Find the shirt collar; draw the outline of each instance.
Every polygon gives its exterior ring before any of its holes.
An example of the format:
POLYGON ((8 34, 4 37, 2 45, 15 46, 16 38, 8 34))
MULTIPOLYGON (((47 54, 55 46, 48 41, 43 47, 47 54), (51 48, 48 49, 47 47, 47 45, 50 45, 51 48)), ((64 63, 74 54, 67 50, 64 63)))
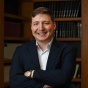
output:
MULTIPOLYGON (((47 50, 49 50, 53 41, 54 38, 53 37, 49 43, 48 42, 47 50)), ((36 46, 40 49, 41 49, 38 44, 36 40, 36 46)))

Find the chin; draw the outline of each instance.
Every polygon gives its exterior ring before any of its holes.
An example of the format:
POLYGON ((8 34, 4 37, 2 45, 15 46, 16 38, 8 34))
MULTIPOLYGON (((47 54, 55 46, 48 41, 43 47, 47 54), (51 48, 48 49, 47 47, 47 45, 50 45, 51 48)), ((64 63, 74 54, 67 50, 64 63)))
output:
POLYGON ((47 40, 44 39, 40 39, 42 40, 37 40, 43 42, 47 40))
POLYGON ((42 42, 46 41, 46 39, 35 39, 38 41, 42 42))

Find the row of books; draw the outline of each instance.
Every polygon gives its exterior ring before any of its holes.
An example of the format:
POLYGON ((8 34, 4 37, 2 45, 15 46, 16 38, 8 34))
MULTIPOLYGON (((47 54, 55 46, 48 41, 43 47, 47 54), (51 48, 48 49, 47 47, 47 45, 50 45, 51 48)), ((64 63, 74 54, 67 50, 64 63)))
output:
POLYGON ((61 38, 81 38, 82 32, 81 27, 81 25, 82 27, 81 22, 77 21, 67 21, 69 22, 65 21, 67 22, 63 21, 65 22, 56 22, 57 27, 55 31, 55 37, 58 38, 58 37, 61 38))
POLYGON ((20 37, 21 35, 21 24, 18 22, 6 21, 4 23, 4 35, 7 37, 20 37))
POLYGON ((77 17, 81 16, 81 11, 80 13, 81 9, 80 11, 81 7, 81 2, 79 1, 62 1, 56 2, 58 1, 53 1, 51 2, 35 2, 34 4, 34 8, 41 7, 45 7, 49 8, 53 11, 55 18, 62 18, 66 17, 64 18, 69 17, 67 18, 71 17, 69 18, 73 17, 77 17))

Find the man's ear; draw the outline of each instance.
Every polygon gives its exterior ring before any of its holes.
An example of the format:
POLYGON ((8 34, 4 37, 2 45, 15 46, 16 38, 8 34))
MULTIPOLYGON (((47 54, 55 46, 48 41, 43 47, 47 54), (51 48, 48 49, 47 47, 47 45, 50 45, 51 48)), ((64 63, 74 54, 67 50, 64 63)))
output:
POLYGON ((53 23, 54 29, 55 31, 56 29, 56 22, 53 23))

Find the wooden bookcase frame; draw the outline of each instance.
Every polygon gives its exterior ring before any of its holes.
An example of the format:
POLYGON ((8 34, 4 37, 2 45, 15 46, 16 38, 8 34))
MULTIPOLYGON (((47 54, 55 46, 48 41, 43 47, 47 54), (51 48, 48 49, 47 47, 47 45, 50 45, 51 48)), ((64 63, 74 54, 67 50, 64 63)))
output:
MULTIPOLYGON (((28 25, 27 28, 28 30, 24 32, 25 37, 21 38, 17 38, 7 37, 4 38, 4 17, 12 18, 15 19, 19 19, 23 21, 25 20, 25 23, 29 18, 29 20, 31 19, 26 16, 28 16, 27 13, 27 11, 24 15, 25 10, 28 6, 27 2, 28 3, 29 3, 31 7, 30 10, 30 12, 33 11, 33 3, 36 2, 41 2, 41 1, 43 2, 48 1, 46 0, 21 0, 21 2, 22 2, 20 7, 21 11, 20 13, 22 14, 21 16, 17 16, 10 14, 6 13, 8 14, 4 14, 4 0, 0 0, 0 88, 4 88, 4 69, 4 64, 9 64, 12 62, 10 61, 5 61, 4 63, 4 40, 9 41, 7 40, 12 41, 12 40, 17 41, 27 41, 31 38, 32 38, 31 32, 29 37, 29 34, 26 32, 28 31, 30 27, 28 25), (27 6, 27 7, 25 6, 26 4, 27 6)), ((81 5, 82 17, 80 18, 73 18, 73 20, 81 20, 82 22, 82 38, 80 39, 75 39, 72 41, 81 41, 81 59, 79 58, 76 60, 79 61, 81 62, 81 80, 77 80, 73 79, 73 81, 78 81, 76 82, 80 81, 79 82, 81 81, 81 88, 88 88, 88 67, 87 69, 88 65, 88 9, 87 11, 88 5, 88 0, 81 0, 81 5)), ((47 0, 49 1, 69 1, 71 0, 47 0)), ((56 21, 60 20, 64 21, 62 20, 67 20, 67 18, 65 19, 55 19, 56 21)), ((66 41, 70 41, 72 39, 66 39, 66 41)), ((5 84, 7 86, 8 86, 8 82, 7 84, 5 84)), ((64 38, 63 41, 65 41, 64 38)), ((27 25, 26 23, 25 26, 27 25)), ((70 18, 69 20, 71 20, 70 18)))

